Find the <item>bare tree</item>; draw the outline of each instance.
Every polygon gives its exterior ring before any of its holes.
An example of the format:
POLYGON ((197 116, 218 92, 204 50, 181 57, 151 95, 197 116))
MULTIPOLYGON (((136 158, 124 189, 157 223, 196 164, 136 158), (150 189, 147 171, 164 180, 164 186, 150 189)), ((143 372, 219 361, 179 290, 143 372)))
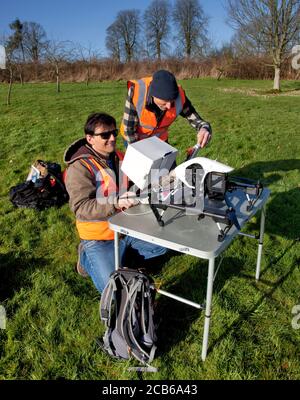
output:
POLYGON ((92 48, 92 45, 90 44, 86 47, 79 44, 77 45, 76 46, 76 58, 84 63, 86 70, 86 79, 85 77, 86 84, 88 87, 90 81, 91 73, 91 66, 93 62, 98 60, 100 57, 100 51, 92 48))
POLYGON ((204 13, 203 9, 198 0, 176 0, 173 11, 173 19, 175 27, 177 31, 177 36, 178 42, 183 44, 182 45, 185 56, 189 58, 194 55, 201 55, 205 53, 209 40, 207 34, 208 17, 204 13))
POLYGON ((168 0, 153 0, 152 2, 146 10, 143 17, 145 24, 145 33, 147 41, 147 48, 154 53, 158 60, 161 60, 161 56, 163 51, 166 46, 166 40, 170 31, 170 27, 169 23, 170 13, 171 6, 168 0))
POLYGON ((23 42, 23 25, 19 19, 14 20, 9 26, 13 33, 7 38, 6 43, 7 53, 10 60, 9 65, 14 64, 14 68, 18 73, 20 81, 23 87, 23 63, 25 62, 25 58, 23 42))
POLYGON ((47 46, 47 40, 46 33, 44 29, 40 24, 33 22, 23 22, 23 44, 25 52, 28 56, 34 63, 38 63, 44 51, 47 46))
POLYGON ((251 56, 260 57, 268 54, 268 49, 266 48, 264 40, 261 31, 257 31, 255 26, 250 26, 245 29, 240 29, 236 31, 231 40, 231 44, 237 56, 251 56), (250 34, 247 33, 250 32, 250 34))
POLYGON ((7 95, 7 105, 10 105, 11 103, 11 95, 13 80, 14 75, 13 74, 13 63, 12 58, 11 58, 9 53, 7 53, 7 68, 9 72, 9 83, 7 95))
POLYGON ((120 62, 121 60, 121 50, 122 44, 121 35, 117 25, 116 20, 114 23, 109 26, 106 30, 106 47, 111 57, 114 61, 120 62))
POLYGON ((52 64, 54 68, 56 79, 56 90, 59 94, 61 90, 60 87, 60 77, 61 67, 63 63, 72 58, 74 52, 74 48, 72 43, 68 41, 57 41, 53 40, 49 41, 45 50, 46 54, 46 60, 52 64))
POLYGON ((300 0, 227 0, 227 7, 229 18, 229 23, 238 31, 242 47, 246 47, 250 42, 255 47, 260 48, 269 53, 272 58, 272 65, 274 68, 274 83, 273 88, 280 91, 280 75, 283 62, 289 56, 289 52, 299 34, 300 28, 300 0))
POLYGON ((135 51, 138 45, 138 38, 140 30, 140 11, 133 9, 131 10, 124 10, 119 12, 116 19, 115 24, 116 31, 121 43, 121 49, 124 53, 126 62, 131 62, 135 56, 135 51))

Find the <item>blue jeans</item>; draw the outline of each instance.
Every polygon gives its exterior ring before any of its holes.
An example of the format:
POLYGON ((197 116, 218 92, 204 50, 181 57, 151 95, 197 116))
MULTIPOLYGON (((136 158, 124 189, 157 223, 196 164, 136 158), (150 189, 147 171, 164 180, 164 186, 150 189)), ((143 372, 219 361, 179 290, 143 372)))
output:
MULTIPOLYGON (((108 281, 110 274, 115 270, 114 240, 101 241, 99 240, 81 240, 82 246, 80 257, 80 264, 90 276, 95 286, 100 293, 102 293, 108 281)), ((127 266, 123 264, 125 258, 126 252, 130 248, 137 252, 139 256, 146 260, 165 254, 167 249, 126 235, 124 238, 120 239, 119 244, 121 266, 127 266)))

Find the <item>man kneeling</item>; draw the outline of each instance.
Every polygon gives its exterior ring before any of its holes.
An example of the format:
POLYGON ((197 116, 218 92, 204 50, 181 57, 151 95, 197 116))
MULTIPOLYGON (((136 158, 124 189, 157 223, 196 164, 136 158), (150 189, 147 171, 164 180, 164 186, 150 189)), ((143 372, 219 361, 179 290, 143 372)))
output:
MULTIPOLYGON (((126 177, 121 178, 119 165, 124 155, 116 149, 116 137, 118 133, 115 119, 110 115, 103 113, 93 113, 88 118, 84 127, 85 137, 74 142, 65 152, 64 160, 68 166, 65 179, 66 188, 70 197, 69 204, 76 217, 76 226, 81 240, 78 249, 79 256, 77 270, 83 276, 90 276, 99 292, 102 293, 115 266, 114 253, 114 232, 109 229, 108 220, 113 214, 123 209, 127 209, 137 204, 134 192, 126 191, 118 196, 122 186, 123 190, 127 182, 126 177)), ((149 259, 164 254, 167 249, 125 235, 120 241, 120 250, 121 264, 128 249, 133 249, 144 259, 149 259)))

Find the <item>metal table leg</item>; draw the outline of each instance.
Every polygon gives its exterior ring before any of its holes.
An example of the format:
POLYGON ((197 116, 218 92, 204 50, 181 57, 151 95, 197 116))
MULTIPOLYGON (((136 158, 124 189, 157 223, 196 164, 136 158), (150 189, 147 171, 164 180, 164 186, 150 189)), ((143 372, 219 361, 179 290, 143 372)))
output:
POLYGON ((257 261, 256 270, 256 280, 259 280, 261 264, 262 253, 263 247, 263 240, 265 228, 265 223, 266 209, 266 205, 264 205, 262 209, 261 215, 260 228, 259 242, 258 249, 257 261))
POLYGON ((213 288, 214 270, 215 262, 215 258, 210 258, 209 261, 208 274, 207 285, 206 306, 205 315, 204 332, 203 336, 202 355, 202 360, 205 361, 207 353, 208 341, 209 333, 209 329, 211 313, 211 307, 213 288))
POLYGON ((115 260, 115 270, 117 270, 119 268, 120 264, 120 259, 119 242, 119 233, 115 231, 114 234, 114 242, 115 260))
POLYGON ((204 306, 200 304, 193 302, 184 298, 173 294, 160 289, 157 289, 153 286, 155 288, 156 292, 160 294, 173 299, 180 302, 196 308, 199 309, 204 309, 204 306))

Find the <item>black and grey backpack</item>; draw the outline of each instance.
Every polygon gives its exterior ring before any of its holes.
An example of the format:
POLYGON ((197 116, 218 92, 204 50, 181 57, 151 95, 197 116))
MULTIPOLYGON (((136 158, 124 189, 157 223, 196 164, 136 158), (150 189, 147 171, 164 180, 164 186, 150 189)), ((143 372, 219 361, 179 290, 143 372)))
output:
POLYGON ((153 319, 153 308, 155 296, 155 290, 153 280, 142 272, 138 270, 128 269, 119 269, 111 274, 110 279, 102 294, 100 304, 100 314, 101 320, 106 324, 106 331, 104 335, 102 348, 110 355, 119 359, 128 359, 132 356, 141 363, 144 367, 130 368, 132 370, 154 372, 157 370, 148 364, 153 360, 156 348, 156 340, 155 327, 153 319))
POLYGON ((42 160, 37 160, 32 167, 29 176, 26 181, 10 188, 9 197, 14 206, 20 208, 33 208, 37 210, 43 210, 50 207, 55 206, 59 207, 68 201, 68 195, 63 180, 63 175, 61 172, 61 167, 58 163, 46 162, 42 160), (38 176, 32 176, 33 172, 38 174, 38 176))

